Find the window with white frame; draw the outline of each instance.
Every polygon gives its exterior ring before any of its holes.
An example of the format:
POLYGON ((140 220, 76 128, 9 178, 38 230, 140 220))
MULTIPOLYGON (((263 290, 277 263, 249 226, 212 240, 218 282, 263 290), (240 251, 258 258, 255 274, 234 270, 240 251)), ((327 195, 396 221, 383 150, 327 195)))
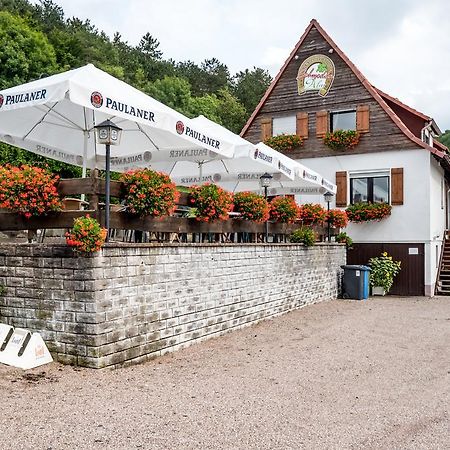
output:
POLYGON ((356 130, 356 110, 348 110, 346 111, 338 111, 330 113, 330 131, 333 132, 337 130, 356 130))
POLYGON ((272 135, 275 136, 283 134, 291 135, 292 134, 296 134, 296 115, 292 116, 287 116, 283 117, 273 118, 272 125, 272 135))
POLYGON ((355 172, 349 174, 350 182, 350 203, 352 204, 361 202, 380 203, 390 203, 390 170, 385 171, 369 172, 355 172))

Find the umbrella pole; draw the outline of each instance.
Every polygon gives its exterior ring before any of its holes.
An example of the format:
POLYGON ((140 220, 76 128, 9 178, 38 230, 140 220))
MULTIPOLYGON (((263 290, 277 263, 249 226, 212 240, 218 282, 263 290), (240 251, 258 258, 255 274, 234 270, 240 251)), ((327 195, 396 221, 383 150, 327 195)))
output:
POLYGON ((106 242, 110 241, 109 240, 110 217, 110 144, 106 144, 106 172, 105 195, 106 196, 105 203, 105 227, 107 231, 106 238, 106 242))
POLYGON ((203 164, 203 162, 200 162, 198 163, 199 165, 199 183, 201 186, 202 182, 203 164))
MULTIPOLYGON (((88 133, 85 129, 84 134, 84 142, 83 155, 82 174, 82 178, 86 178, 87 172, 87 153, 88 137, 88 133)), ((81 194, 81 200, 84 201, 85 199, 85 194, 81 194)))

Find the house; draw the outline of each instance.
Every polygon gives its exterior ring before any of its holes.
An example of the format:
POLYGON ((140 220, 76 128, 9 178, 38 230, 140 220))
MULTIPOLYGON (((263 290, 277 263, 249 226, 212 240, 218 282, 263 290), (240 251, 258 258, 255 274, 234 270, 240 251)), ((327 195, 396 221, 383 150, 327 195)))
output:
MULTIPOLYGON (((402 269, 390 293, 401 295, 434 295, 438 275, 442 247, 448 222, 448 198, 450 174, 450 160, 447 148, 435 139, 441 132, 432 118, 408 106, 373 86, 332 40, 315 19, 309 25, 242 130, 241 135, 254 143, 279 134, 296 134, 303 138, 303 146, 287 154, 336 182, 338 191, 331 207, 345 208, 356 202, 386 202, 392 206, 391 215, 381 220, 350 224, 346 231, 356 244, 348 253, 348 262, 361 264, 385 251, 402 262, 402 269), (338 129, 357 130, 359 143, 350 149, 333 149, 323 143, 325 135, 338 129)), ((298 203, 323 202, 323 197, 297 196, 298 203)))

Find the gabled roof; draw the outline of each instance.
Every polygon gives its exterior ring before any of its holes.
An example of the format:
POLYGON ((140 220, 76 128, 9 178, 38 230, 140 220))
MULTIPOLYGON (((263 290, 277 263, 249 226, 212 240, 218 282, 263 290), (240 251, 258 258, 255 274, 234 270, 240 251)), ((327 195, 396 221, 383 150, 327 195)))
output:
MULTIPOLYGON (((338 54, 381 107, 402 132, 414 143, 441 158, 444 156, 444 152, 435 148, 430 146, 414 135, 389 106, 383 98, 379 91, 375 88, 372 85, 336 44, 315 19, 312 19, 309 25, 292 51, 277 75, 271 84, 241 131, 241 136, 243 136, 255 119, 257 115, 270 95, 288 66, 295 56, 297 52, 303 43, 306 37, 314 26, 317 30, 334 51, 338 54)), ((402 103, 392 97, 389 97, 394 101, 402 103)))

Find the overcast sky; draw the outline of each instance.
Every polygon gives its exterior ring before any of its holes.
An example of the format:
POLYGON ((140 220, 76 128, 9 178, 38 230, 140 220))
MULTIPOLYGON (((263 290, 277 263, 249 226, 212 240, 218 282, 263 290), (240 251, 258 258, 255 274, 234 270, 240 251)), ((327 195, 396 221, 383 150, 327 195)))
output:
POLYGON ((450 1, 444 0, 263 0, 54 0, 64 8, 67 17, 89 18, 97 27, 112 36, 116 30, 131 44, 136 45, 145 33, 149 32, 158 39, 165 58, 172 58, 178 61, 190 59, 198 63, 207 58, 216 57, 230 68, 231 73, 255 66, 268 69, 274 77, 312 18, 316 19, 338 45, 374 85, 422 112, 435 118, 442 130, 450 129, 450 1))

